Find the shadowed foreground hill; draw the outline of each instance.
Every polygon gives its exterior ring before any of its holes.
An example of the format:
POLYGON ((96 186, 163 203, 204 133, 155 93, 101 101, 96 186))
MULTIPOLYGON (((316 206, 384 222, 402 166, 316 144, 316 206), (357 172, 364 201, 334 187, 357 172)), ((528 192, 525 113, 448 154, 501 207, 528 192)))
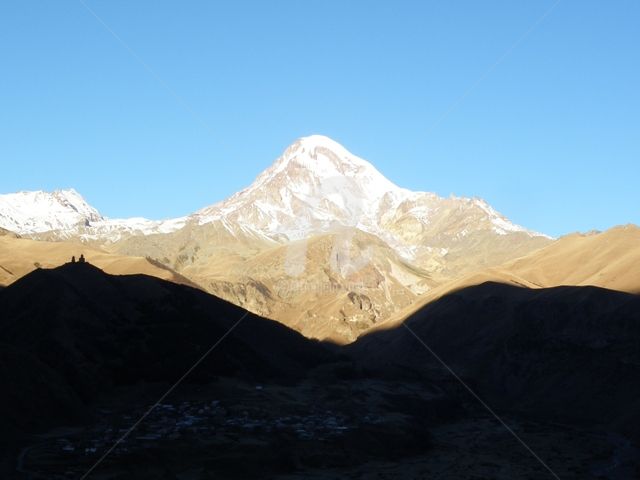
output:
POLYGON ((58 423, 81 412, 81 407, 112 387, 145 382, 174 382, 239 320, 243 319, 197 369, 189 376, 189 381, 203 383, 220 374, 248 379, 272 378, 284 381, 305 374, 306 369, 328 359, 327 349, 318 343, 310 341, 276 322, 260 318, 238 307, 196 289, 143 275, 111 276, 91 265, 75 263, 49 270, 37 269, 0 292, 0 372, 5 384, 0 402, 5 411, 14 411, 13 420, 18 423, 28 420, 32 427, 58 423))
POLYGON ((530 289, 488 282, 451 293, 431 303, 407 319, 406 326, 370 334, 349 347, 350 351, 374 370, 392 369, 422 375, 437 362, 432 354, 411 334, 410 329, 489 403, 497 409, 523 413, 545 420, 563 423, 583 422, 592 426, 608 426, 640 438, 640 309, 640 296, 594 287, 560 287, 544 289, 530 289))
MULTIPOLYGON (((243 316, 247 315, 193 372, 95 471, 95 478, 175 479, 246 478, 369 478, 371 471, 387 478, 550 478, 544 466, 481 407, 404 327, 373 333, 348 346, 330 348, 196 289, 141 275, 111 276, 88 264, 70 264, 51 270, 36 270, 0 292, 0 378, 4 384, 0 404, 6 413, 0 431, 0 477, 5 478, 80 478, 152 404, 243 316)), ((639 440, 640 297, 593 287, 569 287, 529 290, 501 284, 488 283, 452 293, 428 305, 408 320, 407 325, 489 403, 562 478, 636 478, 640 470, 633 447, 610 440, 612 429, 639 440)))

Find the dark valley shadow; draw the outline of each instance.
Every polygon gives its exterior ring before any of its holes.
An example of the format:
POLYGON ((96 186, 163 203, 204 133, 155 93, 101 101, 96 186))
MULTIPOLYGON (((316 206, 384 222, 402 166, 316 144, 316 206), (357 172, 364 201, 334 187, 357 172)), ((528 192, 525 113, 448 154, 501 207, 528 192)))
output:
POLYGON ((620 478, 637 467, 633 442, 639 440, 640 297, 594 287, 568 287, 534 290, 493 283, 463 289, 431 303, 408 319, 405 327, 373 333, 346 347, 309 340, 276 322, 258 317, 200 290, 142 275, 111 276, 88 264, 68 264, 52 270, 38 269, 0 292, 0 373, 4 393, 0 398, 3 411, 12 413, 2 417, 3 478, 81 478, 110 447, 116 446, 91 478, 358 478, 367 471, 377 471, 387 478, 481 478, 554 478, 434 357, 433 352, 494 410, 562 478, 620 478), (189 370, 181 385, 156 405, 157 400, 189 370))
POLYGON ((406 320, 405 326, 364 336, 345 349, 373 372, 389 372, 397 376, 419 376, 435 369, 444 370, 436 355, 484 398, 497 408, 561 423, 580 422, 617 429, 640 440, 640 405, 637 401, 640 391, 640 296, 594 287, 563 287, 536 289, 489 282, 454 292, 426 306, 406 320))

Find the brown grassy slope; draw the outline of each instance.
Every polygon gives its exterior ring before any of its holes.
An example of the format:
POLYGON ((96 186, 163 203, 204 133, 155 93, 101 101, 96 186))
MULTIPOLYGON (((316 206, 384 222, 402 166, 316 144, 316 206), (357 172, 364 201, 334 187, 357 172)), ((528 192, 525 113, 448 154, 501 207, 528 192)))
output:
POLYGON ((561 238, 549 245, 526 256, 507 262, 500 266, 476 272, 448 282, 433 289, 424 295, 415 303, 403 309, 382 324, 376 326, 369 331, 392 328, 396 326, 420 309, 446 295, 464 288, 490 281, 509 285, 533 288, 542 288, 566 285, 581 286, 595 286, 630 293, 640 293, 640 228, 634 225, 615 227, 602 233, 586 234, 572 234, 561 238))
POLYGON ((562 238, 550 245, 524 257, 508 262, 502 266, 501 270, 518 276, 540 287, 560 285, 598 286, 610 289, 632 293, 640 293, 640 228, 634 225, 617 226, 599 234, 573 234, 562 238))
POLYGON ((133 257, 108 253, 101 249, 70 242, 48 242, 17 238, 8 235, 0 236, 0 285, 7 286, 39 267, 50 268, 58 266, 70 261, 71 257, 75 255, 77 260, 82 253, 88 261, 108 273, 117 275, 141 273, 177 283, 195 286, 193 282, 168 268, 142 257, 133 257))

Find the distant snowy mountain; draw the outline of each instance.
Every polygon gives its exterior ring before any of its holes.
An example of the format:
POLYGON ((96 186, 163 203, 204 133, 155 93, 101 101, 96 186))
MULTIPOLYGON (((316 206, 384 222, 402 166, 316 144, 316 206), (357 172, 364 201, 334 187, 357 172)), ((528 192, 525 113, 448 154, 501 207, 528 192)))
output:
POLYGON ((88 204, 74 189, 50 192, 38 191, 31 192, 23 191, 15 193, 0 195, 0 227, 21 234, 40 233, 55 230, 74 230, 80 225, 85 226, 104 219, 99 212, 88 204))
POLYGON ((86 239, 101 239, 115 241, 127 235, 147 235, 153 233, 166 233, 177 230, 184 225, 186 218, 181 218, 164 221, 155 221, 142 218, 116 219, 109 219, 100 214, 97 209, 89 205, 79 193, 72 189, 49 192, 39 191, 25 191, 0 195, 0 227, 22 235, 39 237, 49 232, 56 238, 66 238, 77 236, 86 239))
POLYGON ((252 185, 224 201, 201 210, 189 216, 165 221, 155 221, 142 218, 120 219, 106 219, 74 190, 63 190, 52 192, 22 192, 0 196, 0 227, 22 234, 37 235, 52 231, 58 239, 76 235, 82 239, 115 242, 127 236, 174 232, 189 224, 201 225, 215 223, 229 232, 287 242, 333 231, 343 227, 352 227, 380 237, 407 259, 432 253, 434 248, 449 250, 447 243, 480 232, 496 235, 523 234, 529 237, 543 237, 511 222, 480 199, 458 198, 443 198, 429 192, 413 192, 397 186, 387 179, 370 163, 352 154, 341 145, 325 136, 313 135, 295 141, 273 165, 259 175, 252 185))

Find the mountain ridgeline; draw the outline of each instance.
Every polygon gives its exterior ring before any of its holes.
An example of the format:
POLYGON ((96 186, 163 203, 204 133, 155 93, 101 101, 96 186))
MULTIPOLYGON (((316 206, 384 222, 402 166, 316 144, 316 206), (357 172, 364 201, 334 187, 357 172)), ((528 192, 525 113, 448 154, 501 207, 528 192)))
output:
POLYGON ((155 221, 138 218, 117 220, 105 218, 74 191, 30 192, 0 195, 0 226, 34 240, 82 242, 89 247, 120 256, 148 257, 209 291, 257 314, 280 321, 313 338, 350 342, 366 331, 381 324, 435 288, 470 272, 499 265, 550 244, 551 238, 512 223, 481 199, 457 197, 443 198, 429 192, 413 192, 395 185, 370 164, 327 137, 315 135, 298 139, 247 188, 221 202, 177 219, 155 221))

